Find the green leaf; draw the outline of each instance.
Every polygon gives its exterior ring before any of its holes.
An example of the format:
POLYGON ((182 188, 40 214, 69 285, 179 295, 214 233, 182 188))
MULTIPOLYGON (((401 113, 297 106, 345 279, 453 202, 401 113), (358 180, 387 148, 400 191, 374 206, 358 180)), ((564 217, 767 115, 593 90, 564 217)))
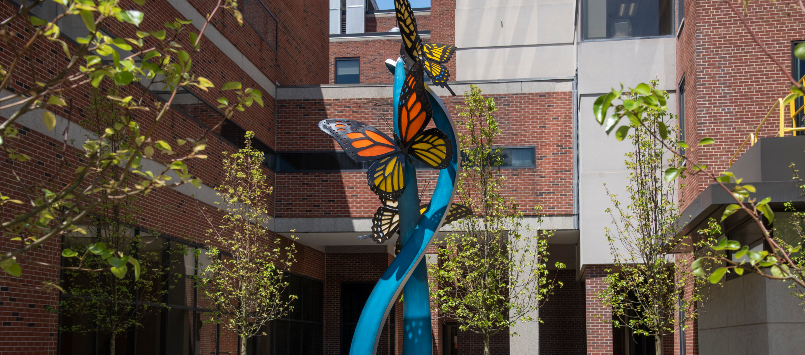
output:
POLYGON ((189 32, 190 45, 191 44, 197 50, 201 43, 199 42, 197 45, 196 43, 198 40, 198 34, 197 34, 193 32, 189 32))
POLYGON ((239 82, 226 82, 221 89, 222 91, 231 90, 237 90, 242 88, 242 84, 239 82))
POLYGON ((712 138, 704 138, 700 141, 699 145, 707 145, 715 143, 715 140, 712 138))
POLYGON ((721 237, 718 242, 717 245, 711 247, 715 250, 738 250, 740 247, 740 243, 734 240, 730 240, 725 237, 721 237))
POLYGON ((145 4, 145 0, 133 0, 135 4, 142 6, 145 4))
POLYGON ((17 263, 15 261, 13 261, 7 266, 4 265, 3 268, 7 273, 15 277, 20 277, 21 275, 21 266, 17 263))
MULTIPOLYGON (((783 104, 787 104, 791 101, 801 96, 799 93, 792 93, 788 95, 784 98, 783 104)), ((804 41, 803 43, 805 43, 804 41)))
POLYGON ((50 96, 48 100, 48 104, 60 106, 65 106, 66 104, 66 102, 62 99, 60 97, 53 95, 55 96, 50 96))
POLYGON ((767 220, 770 224, 774 222, 774 213, 769 205, 767 203, 756 207, 758 210, 763 213, 763 215, 767 220))
POLYGON ((79 14, 80 14, 85 25, 90 32, 95 32, 96 30, 96 26, 94 16, 92 12, 87 10, 80 10, 79 14))
POLYGON ((610 134, 612 130, 616 127, 621 118, 618 114, 614 113, 609 117, 608 117, 605 123, 604 127, 607 134, 610 134))
POLYGON ((617 129, 615 136, 618 141, 623 141, 628 135, 629 131, 631 127, 627 125, 623 125, 617 129))
POLYGON ((151 35, 160 40, 164 40, 166 35, 166 31, 164 30, 159 30, 161 31, 157 31, 151 32, 151 35))
POLYGON ((48 22, 39 18, 35 16, 30 16, 29 18, 32 25, 37 26, 42 26, 47 25, 48 22))
POLYGON ((668 182, 675 180, 678 176, 680 172, 680 169, 676 168, 670 168, 665 170, 665 180, 668 182))
POLYGON ((141 273, 141 269, 140 264, 138 260, 132 257, 133 258, 129 258, 128 262, 132 264, 134 268, 135 278, 135 280, 139 280, 140 275, 141 273))
POLYGON ((78 255, 78 253, 70 249, 66 249, 62 251, 62 256, 67 258, 74 257, 78 255))
POLYGON ((735 267, 734 270, 740 277, 744 272, 744 269, 741 267, 735 267))
POLYGON ((704 265, 705 258, 697 258, 691 265, 692 270, 694 275, 701 278, 704 278, 705 276, 703 267, 704 265))
POLYGON ((144 148, 144 153, 146 157, 150 158, 153 156, 154 152, 154 150, 152 146, 148 146, 144 148))
POLYGON ((651 94, 651 88, 648 84, 642 83, 641 82, 634 90, 634 91, 642 95, 647 95, 651 94))
POLYGON ((106 247, 104 243, 100 242, 91 245, 88 249, 91 252, 96 255, 101 255, 105 250, 106 252, 106 247))
POLYGON ((115 73, 114 78, 115 83, 119 86, 124 86, 129 84, 133 81, 134 77, 133 73, 126 71, 121 72, 115 73))
POLYGON ((119 48, 126 51, 130 51, 132 48, 130 44, 123 39, 121 38, 116 38, 112 40, 112 44, 113 44, 119 48))
POLYGON ((736 259, 740 259, 744 257, 748 252, 748 246, 743 246, 739 251, 734 254, 734 256, 736 259))
POLYGON ((796 45, 794 50, 794 54, 797 58, 801 60, 805 60, 805 42, 801 42, 796 45))
POLYGON ((720 268, 716 269, 713 273, 709 278, 710 283, 715 284, 720 282, 728 270, 725 266, 720 268))
POLYGON ((54 114, 49 111, 45 111, 43 114, 43 121, 45 125, 48 129, 49 131, 53 131, 55 128, 57 122, 54 114))
POLYGON ((142 22, 144 15, 142 12, 134 10, 125 10, 127 11, 122 11, 118 13, 119 18, 118 19, 132 24, 138 26, 142 22))
POLYGON ((681 148, 685 149, 689 148, 689 145, 684 141, 681 140, 677 142, 677 145, 681 148))
POLYGON ((667 139, 668 135, 668 129, 665 123, 663 122, 659 122, 659 131, 660 135, 663 140, 667 139))
POLYGON ((722 215, 721 221, 723 221, 731 215, 741 208, 742 207, 736 204, 729 204, 725 209, 722 215))
POLYGON ((123 279, 128 269, 129 268, 125 265, 121 266, 123 267, 113 267, 110 269, 113 274, 120 279, 123 279))
POLYGON ((773 276, 778 277, 783 277, 785 276, 782 271, 778 266, 774 265, 775 266, 771 266, 770 270, 773 276))

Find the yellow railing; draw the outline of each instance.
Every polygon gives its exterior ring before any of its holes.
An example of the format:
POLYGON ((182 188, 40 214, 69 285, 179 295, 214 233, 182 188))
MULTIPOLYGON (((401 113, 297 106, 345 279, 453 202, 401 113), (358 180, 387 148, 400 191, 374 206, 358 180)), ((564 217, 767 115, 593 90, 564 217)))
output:
MULTIPOLYGON (((805 127, 797 127, 796 116, 803 111, 804 105, 797 110, 795 100, 791 100, 787 106, 789 107, 789 117, 791 118, 792 128, 787 128, 785 123, 786 113, 786 106, 784 103, 784 98, 780 98, 776 100, 771 108, 757 127, 742 143, 730 159, 729 166, 733 164, 739 153, 746 147, 747 143, 752 146, 758 141, 761 128, 774 111, 779 107, 779 124, 778 137, 784 137, 786 133, 791 132, 805 131, 805 127)), ((799 81, 800 84, 805 84, 805 75, 799 81)))

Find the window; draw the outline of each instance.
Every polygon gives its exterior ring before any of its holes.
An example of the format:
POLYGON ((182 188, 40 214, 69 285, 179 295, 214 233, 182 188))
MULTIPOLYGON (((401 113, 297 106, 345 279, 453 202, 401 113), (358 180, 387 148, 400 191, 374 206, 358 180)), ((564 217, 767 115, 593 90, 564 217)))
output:
POLYGON ((677 2, 677 26, 679 27, 682 23, 684 19, 684 13, 685 15, 684 8, 684 0, 676 0, 677 2))
MULTIPOLYGON (((685 80, 684 75, 678 87, 678 117, 679 133, 678 140, 686 141, 685 111, 685 80)), ((683 148, 680 148, 680 154, 685 155, 687 151, 683 148)), ((685 164, 685 161, 682 161, 683 165, 685 164)))
POLYGON ((673 34, 673 0, 584 0, 584 39, 598 39, 621 38, 663 36, 673 34))
POLYGON ((323 302, 324 298, 323 283, 317 280, 291 274, 286 274, 289 286, 285 290, 285 296, 294 295, 298 297, 292 304, 293 310, 283 318, 272 321, 260 330, 267 335, 256 336, 247 341, 247 355, 269 355, 273 354, 292 355, 317 355, 323 353, 323 302))
MULTIPOLYGON (((95 225, 85 227, 89 234, 64 237, 63 248, 79 249, 83 246, 100 241, 110 245, 117 245, 138 258, 143 265, 150 265, 154 271, 144 274, 141 283, 132 283, 130 278, 119 281, 106 273, 85 273, 62 271, 62 280, 65 291, 60 301, 63 309, 66 304, 70 310, 60 313, 59 354, 64 355, 94 355, 109 354, 112 338, 109 323, 102 315, 116 313, 120 320, 136 321, 142 326, 130 327, 115 337, 115 354, 174 354, 185 355, 204 354, 217 350, 233 352, 238 349, 223 349, 217 342, 221 331, 218 326, 202 323, 208 318, 204 300, 198 298, 193 276, 202 271, 208 262, 205 251, 200 245, 164 236, 156 236, 141 228, 105 223, 101 218, 95 225), (123 302, 113 303, 108 301, 113 293, 123 302), (200 339, 213 340, 203 344, 200 339)), ((62 262, 66 266, 72 266, 77 260, 64 258, 62 262)))
POLYGON ((360 65, 359 58, 338 58, 335 62, 335 84, 356 84, 360 83, 360 65))

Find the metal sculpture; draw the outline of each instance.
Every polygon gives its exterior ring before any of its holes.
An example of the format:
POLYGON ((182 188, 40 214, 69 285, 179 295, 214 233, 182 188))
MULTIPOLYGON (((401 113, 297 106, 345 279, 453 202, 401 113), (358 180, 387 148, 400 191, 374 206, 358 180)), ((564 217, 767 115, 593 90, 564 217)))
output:
POLYGON ((374 216, 372 234, 360 237, 382 243, 399 233, 400 250, 373 290, 362 312, 352 340, 350 355, 371 355, 375 353, 383 325, 395 301, 404 293, 403 318, 404 328, 403 355, 433 354, 430 306, 425 251, 430 244, 435 233, 446 220, 453 221, 472 214, 468 207, 450 204, 455 189, 459 159, 455 127, 444 104, 423 82, 426 71, 434 84, 448 89, 449 71, 442 64, 447 62, 455 51, 453 45, 423 44, 417 32, 416 22, 408 0, 395 0, 396 15, 402 37, 401 58, 387 65, 394 75, 394 139, 366 123, 345 119, 328 119, 320 122, 319 127, 334 138, 351 158, 357 161, 373 161, 367 172, 368 187, 380 196, 382 205, 374 216), (426 205, 420 204, 413 158, 433 168, 441 170, 430 203, 426 205), (432 120, 437 128, 425 129, 432 120))

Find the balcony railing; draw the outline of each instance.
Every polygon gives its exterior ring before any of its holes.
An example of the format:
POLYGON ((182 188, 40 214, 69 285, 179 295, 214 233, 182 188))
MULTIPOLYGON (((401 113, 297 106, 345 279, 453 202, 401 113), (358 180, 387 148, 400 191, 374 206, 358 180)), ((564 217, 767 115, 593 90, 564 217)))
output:
MULTIPOLYGON (((797 100, 787 100, 791 95, 784 98, 778 98, 774 103, 755 130, 745 139, 730 159, 729 166, 731 167, 738 155, 747 145, 752 146, 758 141, 761 129, 774 112, 779 108, 779 127, 777 137, 784 137, 786 133, 790 132, 796 136, 796 132, 805 132, 805 127, 798 127, 797 118, 803 111, 805 105, 801 104, 797 105, 797 100), (788 128, 786 125, 786 117, 791 119, 792 127, 788 128), (786 114, 786 105, 788 108, 788 114, 786 114), (788 101, 788 106, 785 102, 788 101)), ((801 85, 805 84, 805 75, 798 81, 801 85)))

